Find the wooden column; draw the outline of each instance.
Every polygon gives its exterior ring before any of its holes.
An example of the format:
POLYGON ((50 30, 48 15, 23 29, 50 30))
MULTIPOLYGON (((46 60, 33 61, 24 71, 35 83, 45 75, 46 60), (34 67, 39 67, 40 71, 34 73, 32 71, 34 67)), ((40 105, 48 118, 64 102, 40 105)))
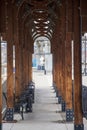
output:
POLYGON ((29 32, 27 30, 27 41, 26 50, 27 62, 26 67, 26 71, 27 76, 26 79, 27 77, 26 81, 27 79, 27 84, 29 84, 29 43, 30 45, 29 41, 28 36, 29 38, 29 32))
POLYGON ((53 79, 56 86, 57 88, 57 70, 58 72, 57 65, 57 47, 56 40, 56 36, 54 34, 52 46, 53 46, 53 78, 55 79, 53 79))
POLYGON ((24 73, 23 74, 24 84, 24 88, 26 88, 27 83, 28 85, 27 80, 27 28, 26 30, 25 25, 23 30, 24 32, 24 37, 23 50, 23 67, 24 73))
POLYGON ((26 47, 26 55, 25 54, 26 60, 26 85, 28 85, 28 52, 27 51, 28 51, 26 47))
POLYGON ((55 33, 53 35, 52 42, 52 46, 53 60, 53 73, 54 71, 53 75, 54 81, 55 84, 54 84, 56 88, 56 93, 58 97, 58 103, 61 103, 62 96, 61 93, 61 47, 60 32, 60 21, 57 21, 55 31, 54 29, 55 33))
POLYGON ((28 52, 29 56, 29 69, 28 67, 29 71, 29 82, 32 81, 32 60, 33 48, 33 41, 29 33, 29 40, 28 38, 29 44, 28 42, 29 47, 27 48, 29 48, 28 52))
POLYGON ((29 52, 29 82, 33 81, 32 80, 32 54, 33 53, 29 52))
POLYGON ((72 15, 73 9, 72 11, 73 5, 73 4, 71 0, 67 0, 66 3, 66 34, 65 49, 65 80, 66 94, 66 121, 73 121, 73 112, 72 99, 73 101, 72 96, 72 34, 73 36, 72 30, 73 32, 72 27, 72 15))
POLYGON ((21 31, 21 23, 19 17, 17 15, 18 11, 17 13, 18 7, 14 5, 14 34, 15 48, 15 98, 16 98, 20 95, 22 90, 21 83, 21 33, 20 35, 21 31))
POLYGON ((26 80, 26 60, 25 56, 26 52, 25 45, 24 46, 22 49, 23 49, 22 53, 23 59, 22 58, 23 62, 23 69, 22 67, 23 71, 22 72, 23 77, 22 81, 23 79, 23 88, 25 88, 26 82, 25 84, 26 80))
POLYGON ((26 70, 25 68, 26 78, 26 82, 25 80, 26 83, 24 84, 28 85, 28 79, 29 75, 28 71, 30 70, 28 70, 29 64, 29 57, 28 59, 29 55, 28 57, 29 47, 28 49, 29 45, 28 46, 29 42, 28 39, 29 35, 28 28, 29 27, 25 28, 26 32, 25 35, 26 33, 25 38, 25 58, 26 56, 25 60, 26 59, 25 63, 26 61, 25 66, 26 70))
MULTIPOLYGON (((22 89, 21 84, 21 47, 19 42, 19 38, 18 27, 17 28, 17 34, 15 46, 15 96, 18 97, 19 96, 21 92, 21 87, 22 89)), ((17 21, 16 20, 16 22, 17 22, 17 21)))
MULTIPOLYGON (((19 38, 20 42, 21 54, 21 82, 22 92, 25 88, 25 67, 24 69, 25 63, 25 49, 24 36, 24 30, 23 23, 21 23, 20 34, 19 33, 20 37, 19 35, 20 40, 19 38)), ((20 20, 21 22, 21 17, 20 20)))
POLYGON ((0 130, 2 130, 2 83, 1 70, 1 34, 0 36, 0 130))
MULTIPOLYGON (((58 46, 58 103, 61 104, 62 100, 61 86, 61 43, 59 39, 58 46)), ((60 36, 59 34, 59 38, 60 40, 60 36)))
POLYGON ((27 31, 27 47, 26 45, 27 53, 27 84, 29 84, 29 74, 30 76, 29 71, 29 55, 30 43, 29 32, 29 28, 27 31))
POLYGON ((65 69, 66 67, 65 72, 65 79, 66 93, 66 121, 73 121, 73 115, 72 100, 72 51, 71 53, 72 45, 72 32, 70 33, 71 32, 67 32, 66 34, 66 38, 65 53, 65 69))
POLYGON ((53 53, 53 63, 54 67, 53 65, 53 70, 54 74, 53 72, 54 82, 54 87, 56 94, 57 97, 58 95, 58 80, 57 75, 58 77, 58 73, 57 62, 58 64, 57 59, 57 47, 55 41, 54 39, 55 48, 54 46, 55 50, 53 53))
POLYGON ((16 96, 19 96, 21 92, 21 50, 19 49, 21 49, 19 45, 17 44, 15 47, 15 92, 16 96))
MULTIPOLYGON (((62 58, 63 60, 62 52, 61 39, 61 32, 60 34, 61 28, 61 20, 59 20, 57 21, 56 32, 56 46, 57 52, 56 50, 57 54, 56 52, 57 62, 57 69, 56 67, 57 71, 57 76, 56 74, 57 78, 57 82, 58 96, 58 102, 59 104, 62 103, 62 95, 63 97, 62 92, 62 86, 61 88, 62 84, 62 80, 63 82, 62 75, 62 58)), ((63 110, 63 109, 62 108, 62 110, 63 110)))
POLYGON ((74 25, 74 30, 73 28, 74 32, 74 129, 77 130, 83 130, 84 128, 83 122, 82 107, 82 86, 81 71, 81 30, 80 15, 80 0, 74 0, 74 9, 73 7, 74 13, 73 21, 74 25))
POLYGON ((7 14, 6 19, 7 17, 6 24, 6 34, 7 48, 7 111, 6 120, 9 121, 13 121, 13 106, 14 92, 13 76, 13 26, 12 15, 13 17, 12 13, 13 9, 12 11, 12 4, 10 0, 8 0, 6 4, 7 6, 7 12, 6 12, 7 14))
POLYGON ((61 105, 62 111, 65 111, 65 26, 66 28, 65 23, 65 1, 63 0, 62 2, 62 6, 60 8, 60 21, 61 19, 60 24, 60 43, 61 41, 60 46, 60 52, 61 56, 60 63, 61 73, 60 71, 61 81, 61 95, 62 93, 61 97, 62 95, 62 100, 61 105))
POLYGON ((55 46, 54 41, 54 36, 51 41, 51 52, 53 55, 53 71, 52 69, 53 75, 53 85, 55 85, 56 81, 56 76, 55 78, 56 74, 54 73, 56 73, 55 69, 56 71, 55 62, 55 53, 54 55, 55 49, 55 47, 54 44, 55 46))

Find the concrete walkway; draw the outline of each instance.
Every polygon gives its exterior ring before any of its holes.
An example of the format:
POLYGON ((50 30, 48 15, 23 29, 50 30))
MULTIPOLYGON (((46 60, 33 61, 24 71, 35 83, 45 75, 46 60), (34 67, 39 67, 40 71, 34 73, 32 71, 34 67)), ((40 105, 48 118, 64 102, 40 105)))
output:
MULTIPOLYGON (((68 123, 66 122, 65 121, 65 113, 62 113, 61 110, 61 106, 56 102, 58 102, 53 89, 52 86, 52 75, 50 74, 44 75, 44 73, 42 72, 40 73, 36 72, 33 74, 33 78, 35 83, 35 103, 33 105, 33 112, 31 113, 24 114, 24 120, 22 120, 20 115, 15 115, 15 119, 19 120, 18 121, 17 123, 4 123, 3 126, 3 130, 74 130, 74 127, 73 122, 68 123)), ((85 125, 85 129, 83 130, 87 130, 87 122, 84 118, 85 125)))

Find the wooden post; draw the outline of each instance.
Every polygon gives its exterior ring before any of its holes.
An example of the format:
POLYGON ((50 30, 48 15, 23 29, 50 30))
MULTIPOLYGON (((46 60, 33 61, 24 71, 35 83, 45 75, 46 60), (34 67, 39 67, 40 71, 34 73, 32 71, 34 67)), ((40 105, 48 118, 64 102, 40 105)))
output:
POLYGON ((66 3, 66 34, 65 49, 65 80, 66 94, 66 121, 73 121, 73 112, 72 99, 73 101, 72 96, 72 34, 73 36, 72 30, 73 32, 72 27, 72 11, 73 13, 72 6, 73 8, 72 2, 71 0, 67 0, 66 3))
POLYGON ((66 30, 65 26, 66 28, 65 23, 65 1, 63 0, 62 2, 62 6, 60 8, 60 57, 61 55, 60 64, 60 71, 61 69, 60 74, 60 79, 61 83, 60 81, 61 89, 62 98, 61 107, 62 111, 65 111, 65 105, 66 107, 65 100, 65 93, 66 95, 65 90, 65 28, 66 30))
MULTIPOLYGON (((24 69, 25 61, 24 63, 25 57, 25 49, 24 36, 24 31, 23 33, 24 29, 23 24, 21 23, 18 24, 22 25, 19 27, 22 27, 18 29, 20 29, 19 34, 19 38, 20 48, 21 50, 20 51, 20 55, 21 59, 20 57, 21 61, 21 90, 23 91, 25 88, 25 75, 24 71, 25 73, 24 69)), ((20 21, 21 22, 21 18, 20 21)))
POLYGON ((14 4, 14 33, 15 47, 15 98, 19 96, 20 95, 22 90, 21 83, 21 40, 20 42, 21 38, 20 34, 21 30, 21 26, 19 18, 17 16, 17 8, 14 4))
POLYGON ((29 82, 32 81, 32 54, 33 53, 29 52, 29 82))
POLYGON ((61 101, 60 88, 60 59, 59 61, 60 57, 60 37, 59 33, 60 29, 60 24, 59 23, 61 22, 57 21, 56 25, 55 32, 53 35, 51 43, 52 45, 51 50, 52 48, 53 58, 53 84, 56 88, 55 87, 56 91, 56 95, 58 98, 58 103, 62 102, 61 101))
POLYGON ((6 4, 7 6, 7 14, 6 19, 7 17, 6 22, 6 34, 7 48, 7 109, 6 120, 9 121, 13 121, 13 113, 14 109, 13 111, 13 105, 14 93, 14 89, 13 85, 14 87, 13 82, 13 28, 12 13, 12 4, 10 0, 8 0, 6 4))
POLYGON ((29 47, 28 43, 29 45, 28 36, 29 38, 28 34, 29 34, 27 30, 27 39, 26 43, 27 41, 26 48, 26 59, 27 57, 26 64, 26 76, 27 74, 26 81, 28 85, 29 83, 29 47))
POLYGON ((26 64, 25 62, 25 71, 26 77, 25 81, 26 79, 25 84, 28 85, 28 78, 29 74, 28 76, 29 72, 28 74, 29 69, 28 71, 29 63, 29 57, 28 59, 29 55, 28 57, 29 48, 27 47, 29 47, 28 43, 29 45, 28 41, 29 43, 28 39, 29 35, 28 37, 29 32, 28 31, 28 27, 26 28, 25 26, 25 32, 26 30, 25 37, 25 58, 26 56, 25 60, 26 64))
MULTIPOLYGON (((57 54, 58 55, 58 66, 57 67, 58 68, 58 74, 57 77, 58 77, 58 102, 59 104, 62 104, 62 102, 63 100, 62 99, 63 98, 63 95, 62 94, 63 94, 63 91, 62 90, 63 90, 63 78, 62 78, 62 59, 64 58, 62 57, 62 50, 61 49, 62 49, 61 37, 59 43, 58 43, 58 53, 57 54), (58 67, 59 67, 59 68, 58 67)), ((61 107, 62 108, 62 106, 61 107)), ((62 109, 61 109, 62 110, 62 109)))
POLYGON ((26 87, 27 83, 26 78, 27 80, 27 67, 26 69, 27 63, 27 50, 25 49, 27 49, 26 45, 27 47, 26 35, 27 37, 27 32, 25 26, 23 24, 23 30, 24 34, 23 38, 24 37, 23 50, 23 71, 24 69, 23 73, 24 85, 24 89, 26 87))
POLYGON ((55 53, 54 55, 55 50, 54 52, 55 47, 54 44, 55 46, 54 41, 54 36, 51 41, 51 52, 53 55, 53 71, 52 69, 53 77, 53 86, 56 82, 55 79, 56 81, 55 76, 55 69, 56 71, 55 64, 55 55, 54 57, 55 53))
POLYGON ((71 33, 69 32, 66 33, 66 37, 65 52, 65 69, 66 67, 65 72, 65 79, 66 93, 66 121, 73 121, 73 116, 72 101, 72 50, 71 52, 72 48, 72 31, 71 33))
MULTIPOLYGON (((19 40, 17 39, 15 46, 15 95, 16 97, 20 95, 21 91, 21 48, 19 44, 19 40)), ((17 36, 18 38, 18 35, 17 36)))
POLYGON ((74 28, 74 129, 77 130, 84 130, 83 120, 82 107, 82 86, 81 71, 81 30, 80 15, 80 0, 74 0, 74 6, 73 8, 74 12, 73 10, 74 15, 73 20, 74 25, 73 30, 74 28))
POLYGON ((28 52, 29 57, 27 58, 29 58, 28 63, 29 61, 29 68, 28 66, 29 74, 29 82, 33 81, 32 80, 32 59, 33 47, 33 42, 30 35, 29 36, 29 40, 28 38, 29 43, 27 44, 29 44, 28 49, 29 47, 28 52))

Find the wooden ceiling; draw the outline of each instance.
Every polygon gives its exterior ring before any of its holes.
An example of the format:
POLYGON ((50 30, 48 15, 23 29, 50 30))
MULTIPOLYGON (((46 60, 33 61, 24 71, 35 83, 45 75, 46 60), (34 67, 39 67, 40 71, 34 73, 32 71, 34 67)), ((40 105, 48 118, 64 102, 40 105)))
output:
POLYGON ((45 36, 50 39, 52 38, 52 35, 55 27, 56 21, 58 18, 58 14, 57 16, 56 10, 57 6, 61 5, 60 4, 60 0, 14 0, 13 3, 17 4, 15 5, 19 7, 19 10, 21 10, 21 17, 26 19, 26 16, 28 16, 28 19, 26 23, 26 27, 28 24, 29 28, 29 29, 33 39, 34 41, 37 37, 41 36, 45 36), (22 7, 22 11, 21 9, 22 7))

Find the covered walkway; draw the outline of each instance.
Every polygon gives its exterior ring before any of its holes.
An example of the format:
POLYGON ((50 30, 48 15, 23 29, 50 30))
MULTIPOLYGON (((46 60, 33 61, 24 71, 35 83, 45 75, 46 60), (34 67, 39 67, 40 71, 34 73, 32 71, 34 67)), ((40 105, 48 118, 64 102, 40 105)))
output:
POLYGON ((37 71, 35 74, 34 72, 35 86, 35 103, 33 105, 33 113, 28 113, 24 115, 24 121, 21 120, 21 116, 19 115, 14 116, 18 119, 18 122, 16 123, 10 123, 12 124, 7 123, 3 124, 3 130, 20 130, 18 129, 25 130, 56 130, 60 129, 63 130, 73 130, 73 123, 65 123, 64 120, 65 120, 64 118, 65 114, 61 112, 61 107, 58 103, 58 98, 57 100, 56 96, 54 92, 54 89, 52 87, 52 79, 51 81, 52 75, 48 74, 46 75, 45 76, 43 72, 38 73, 37 71), (61 126, 60 124, 61 122, 61 126))
MULTIPOLYGON (((17 114, 15 115, 15 119, 19 120, 18 121, 17 123, 3 123, 3 130, 20 130, 18 129, 25 130, 57 130, 73 130, 74 128, 73 120, 72 122, 66 122, 65 119, 65 113, 61 111, 61 106, 62 105, 58 104, 58 98, 57 98, 53 88, 52 85, 52 75, 51 73, 47 73, 45 76, 43 72, 34 72, 33 74, 33 78, 35 82, 35 103, 33 105, 33 112, 31 113, 24 114, 24 120, 21 120, 21 116, 17 114)), ((84 130, 87 130, 87 122, 84 118, 84 130)), ((84 81, 86 82, 85 78, 84 81)))
POLYGON ((36 130, 35 125, 43 129, 47 126, 51 129, 51 125, 56 127, 52 129, 63 129, 67 129, 67 127, 62 127, 67 125, 66 124, 74 130, 82 130, 86 129, 87 125, 85 127, 84 117, 87 118, 87 93, 85 93, 87 88, 86 86, 84 86, 85 90, 84 92, 85 100, 83 100, 83 96, 82 94, 83 90, 82 83, 82 73, 85 77, 87 73, 87 11, 87 0, 0 0, 0 130, 2 130, 2 122, 3 116, 2 112, 3 102, 2 96, 3 92, 2 79, 2 60, 4 64, 2 56, 2 43, 6 42, 6 57, 4 66, 6 66, 6 82, 7 80, 6 89, 6 94, 5 92, 6 100, 6 111, 4 121, 7 122, 14 123, 12 124, 4 124, 3 130, 9 128, 5 125, 9 125, 10 129, 16 129, 15 127, 19 126, 28 127, 34 127, 36 130), (33 107, 33 113, 25 114, 25 120, 23 121, 19 119, 18 123, 14 124, 15 121, 16 117, 14 118, 15 111, 20 112, 20 108, 26 105, 26 111, 32 111, 33 96, 33 92, 30 91, 32 84, 34 85, 32 81, 32 55, 39 55, 40 61, 39 65, 39 59, 37 60, 38 68, 44 68, 46 73, 46 62, 50 63, 50 59, 48 56, 48 61, 46 61, 45 52, 52 55, 52 68, 53 80, 51 85, 55 86, 56 94, 58 98, 57 101, 55 96, 52 99, 51 95, 54 94, 52 88, 47 83, 48 75, 44 75, 44 78, 42 79, 43 74, 39 74, 37 80, 39 81, 35 83, 36 89, 35 91, 36 101, 33 107), (66 113, 65 120, 61 116, 62 114, 58 106, 61 106, 55 103, 58 101, 58 103, 61 103, 62 109, 61 111, 66 113), (65 121, 61 123, 61 118, 65 121), (40 123, 44 124, 43 128, 40 123), (46 40, 42 39, 43 36, 46 40), (73 124, 70 122, 73 120, 73 124), (17 106, 19 108, 16 110, 17 106), (49 105, 53 105, 52 107, 49 105), (69 122, 69 124, 65 122, 69 122), (48 125, 50 122, 50 126, 48 125))

